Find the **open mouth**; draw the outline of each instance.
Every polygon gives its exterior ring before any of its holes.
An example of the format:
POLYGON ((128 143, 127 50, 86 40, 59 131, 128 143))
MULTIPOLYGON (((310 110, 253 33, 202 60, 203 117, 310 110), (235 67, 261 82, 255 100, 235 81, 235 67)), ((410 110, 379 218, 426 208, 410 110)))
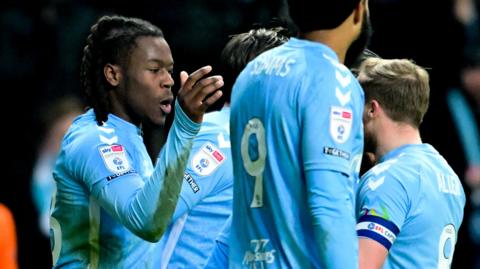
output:
POLYGON ((173 98, 168 98, 161 101, 160 106, 161 110, 166 114, 167 114, 171 113, 172 107, 173 98))

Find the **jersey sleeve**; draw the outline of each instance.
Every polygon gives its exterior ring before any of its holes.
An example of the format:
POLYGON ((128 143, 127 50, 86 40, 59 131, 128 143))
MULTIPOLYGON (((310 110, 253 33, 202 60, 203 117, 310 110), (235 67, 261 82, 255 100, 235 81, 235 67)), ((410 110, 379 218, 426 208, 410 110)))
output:
POLYGON ((358 260, 358 250, 357 237, 355 233, 355 223, 353 193, 353 183, 350 176, 354 173, 351 164, 353 158, 357 133, 363 132, 362 128, 360 106, 363 107, 363 103, 355 102, 356 99, 351 98, 355 92, 357 86, 350 72, 343 68, 328 67, 321 70, 323 73, 303 82, 299 103, 301 120, 303 166, 305 171, 309 205, 315 236, 319 250, 320 258, 327 268, 356 268, 358 260), (338 259, 338 257, 350 257, 347 259, 338 259), (339 82, 339 76, 344 80, 339 82))
POLYGON ((394 171, 388 171, 376 174, 376 171, 386 169, 384 164, 379 164, 363 177, 357 194, 357 224, 356 228, 358 236, 372 239, 383 245, 389 251, 406 219, 408 210, 410 206, 409 198, 404 185, 398 177, 394 176, 394 171))
MULTIPOLYGON (((90 176, 84 177, 86 186, 90 189, 93 196, 106 211, 139 237, 149 241, 158 241, 169 223, 177 202, 186 165, 194 137, 200 128, 200 124, 194 123, 184 113, 177 102, 175 108, 175 117, 166 142, 160 153, 152 175, 144 181, 134 170, 129 162, 131 161, 126 149, 122 156, 117 155, 98 157, 95 152, 88 156, 86 166, 84 173, 90 172, 90 176), (112 175, 110 169, 117 169, 117 174, 112 175), (111 175, 114 180, 109 180, 107 175, 111 175), (123 167, 112 167, 115 165, 123 167)), ((101 146, 98 150, 121 150, 119 149, 105 148, 101 146)))
POLYGON ((348 175, 352 172, 350 163, 354 156, 355 137, 357 136, 357 132, 361 132, 362 120, 361 110, 354 106, 360 106, 363 108, 364 103, 359 103, 353 96, 358 87, 348 70, 343 73, 338 70, 324 70, 331 73, 314 79, 305 79, 301 87, 298 107, 300 107, 300 119, 302 131, 302 148, 305 170, 315 170, 324 169, 337 171, 348 175), (349 85, 344 88, 339 84, 326 76, 335 76, 336 73, 351 79, 349 85))
POLYGON ((233 183, 232 165, 230 160, 231 156, 229 153, 231 147, 220 147, 217 137, 222 133, 216 132, 211 132, 207 133, 201 133, 195 138, 191 153, 183 179, 183 184, 178 205, 175 211, 173 221, 195 206, 201 200, 210 195, 216 190, 220 191, 233 183))
POLYGON ((114 136, 111 142, 115 141, 115 143, 106 143, 101 134, 92 131, 89 136, 85 137, 70 147, 64 154, 67 155, 74 155, 74 158, 61 158, 69 160, 67 166, 69 171, 72 171, 74 178, 81 178, 88 189, 90 193, 94 193, 96 189, 100 189, 111 182, 127 175, 137 175, 136 177, 129 176, 130 179, 136 181, 136 185, 143 185, 143 181, 137 173, 134 167, 135 163, 130 154, 133 150, 133 145, 125 141, 119 141, 118 136, 114 136))

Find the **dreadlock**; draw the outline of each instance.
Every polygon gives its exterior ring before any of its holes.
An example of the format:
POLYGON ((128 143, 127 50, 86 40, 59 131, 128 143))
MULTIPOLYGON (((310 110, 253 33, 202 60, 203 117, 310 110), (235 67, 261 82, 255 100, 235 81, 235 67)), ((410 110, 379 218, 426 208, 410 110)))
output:
POLYGON ((106 94, 114 88, 107 82, 103 70, 106 64, 117 64, 123 66, 127 66, 131 50, 135 47, 137 38, 143 36, 163 37, 162 31, 157 27, 146 21, 136 18, 131 18, 120 16, 103 16, 91 27, 89 36, 87 38, 80 69, 81 71, 80 77, 82 89, 85 95, 88 106, 94 109, 97 123, 101 125, 107 120, 110 109, 110 102, 106 94))

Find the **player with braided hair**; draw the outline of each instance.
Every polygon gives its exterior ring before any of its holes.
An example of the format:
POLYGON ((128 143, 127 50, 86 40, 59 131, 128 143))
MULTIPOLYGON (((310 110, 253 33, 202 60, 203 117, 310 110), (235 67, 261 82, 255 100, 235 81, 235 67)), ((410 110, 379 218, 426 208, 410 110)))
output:
POLYGON ((104 16, 96 22, 88 36, 81 67, 81 81, 90 109, 74 121, 64 138, 54 171, 57 191, 53 197, 51 219, 51 237, 54 268, 151 268, 154 244, 150 243, 158 241, 164 232, 175 209, 187 160, 192 146, 193 139, 199 130, 206 109, 223 94, 218 90, 224 83, 220 76, 203 77, 211 71, 210 65, 203 67, 189 75, 185 71, 180 74, 181 85, 175 107, 175 117, 165 145, 159 155, 155 167, 151 162, 142 138, 142 123, 162 125, 172 108, 173 96, 171 89, 175 83, 172 77, 173 59, 169 46, 159 28, 144 20, 119 16, 104 16))

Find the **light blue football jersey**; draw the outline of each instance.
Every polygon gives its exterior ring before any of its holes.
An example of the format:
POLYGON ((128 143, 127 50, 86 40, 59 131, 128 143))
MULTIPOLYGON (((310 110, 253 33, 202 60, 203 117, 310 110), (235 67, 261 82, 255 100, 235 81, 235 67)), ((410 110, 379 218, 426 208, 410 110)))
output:
POLYGON ((201 129, 194 141, 190 157, 184 177, 182 189, 172 222, 159 244, 157 253, 161 265, 155 268, 203 268, 214 248, 216 239, 232 210, 233 174, 229 129, 230 108, 226 107, 221 110, 205 114, 201 129))
POLYGON ((364 92, 348 68, 339 62, 335 52, 323 44, 293 38, 283 45, 265 52, 249 63, 237 79, 232 92, 231 121, 231 136, 234 173, 234 205, 231 232, 229 242, 229 268, 323 268, 327 266, 339 268, 356 268, 358 261, 358 240, 355 233, 354 195, 353 186, 358 174, 363 148, 363 133, 362 116, 364 104, 364 92))
POLYGON ((75 120, 64 138, 54 171, 57 190, 52 202, 51 225, 51 234, 52 252, 54 268, 152 268, 155 244, 147 241, 157 241, 166 228, 174 211, 181 185, 183 175, 194 137, 201 126, 193 122, 185 115, 177 102, 175 118, 166 143, 162 150, 154 168, 144 145, 141 130, 134 125, 110 114, 107 122, 100 126, 96 124, 94 112, 90 110, 75 120))
POLYGON ((228 258, 229 248, 229 238, 231 226, 232 217, 231 214, 225 223, 224 226, 218 236, 217 236, 215 245, 213 250, 206 264, 205 269, 224 269, 229 267, 228 264, 229 256, 228 258))
POLYGON ((463 188, 457 176, 442 156, 430 144, 408 144, 400 147, 388 153, 372 168, 362 177, 357 194, 357 215, 358 219, 357 230, 358 236, 372 239, 383 245, 389 252, 383 268, 450 268, 452 261, 459 228, 462 222, 465 203, 465 196, 463 188))

